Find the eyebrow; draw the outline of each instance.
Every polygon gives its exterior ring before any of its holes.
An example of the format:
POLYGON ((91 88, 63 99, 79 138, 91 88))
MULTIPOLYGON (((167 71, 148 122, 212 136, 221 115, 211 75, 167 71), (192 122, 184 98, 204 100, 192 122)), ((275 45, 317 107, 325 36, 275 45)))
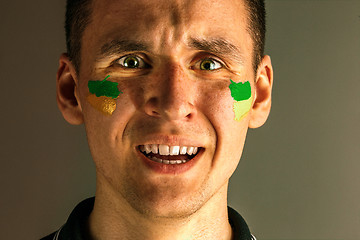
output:
POLYGON ((137 51, 147 51, 149 50, 149 46, 141 42, 134 41, 130 40, 126 40, 125 39, 121 40, 113 40, 109 42, 104 44, 100 49, 100 53, 97 55, 96 60, 99 61, 112 55, 118 55, 124 52, 137 51))
MULTIPOLYGON (((235 45, 231 43, 227 40, 222 38, 212 38, 208 39, 202 38, 190 38, 187 43, 188 47, 195 49, 212 53, 225 57, 232 57, 237 62, 242 65, 244 64, 244 59, 243 55, 239 49, 235 45)), ((119 40, 113 40, 105 44, 101 47, 100 52, 95 59, 98 61, 113 55, 119 55, 125 52, 145 51, 149 51, 150 47, 149 45, 142 42, 124 39, 119 40)))
POLYGON ((240 50, 233 44, 228 41, 228 40, 221 38, 213 38, 209 39, 201 38, 190 38, 189 44, 188 42, 189 47, 204 51, 210 52, 225 57, 229 57, 229 56, 235 59, 235 61, 236 61, 242 65, 244 64, 244 57, 240 50))

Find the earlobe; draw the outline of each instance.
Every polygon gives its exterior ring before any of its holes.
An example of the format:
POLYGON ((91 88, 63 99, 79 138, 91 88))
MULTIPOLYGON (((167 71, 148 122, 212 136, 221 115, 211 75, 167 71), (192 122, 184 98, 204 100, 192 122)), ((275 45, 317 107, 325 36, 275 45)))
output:
POLYGON ((266 55, 262 60, 261 64, 260 64, 257 72, 257 76, 255 84, 255 94, 253 107, 251 113, 249 124, 249 128, 258 128, 262 126, 266 121, 270 113, 271 105, 271 100, 273 81, 273 70, 271 62, 270 56, 266 55))
POLYGON ((65 120, 71 124, 76 125, 82 124, 84 120, 83 119, 83 115, 81 107, 79 103, 79 99, 76 93, 77 88, 78 84, 76 80, 76 74, 72 64, 67 54, 63 53, 60 57, 59 62, 59 68, 58 68, 56 85, 57 93, 57 100, 58 106, 65 120))

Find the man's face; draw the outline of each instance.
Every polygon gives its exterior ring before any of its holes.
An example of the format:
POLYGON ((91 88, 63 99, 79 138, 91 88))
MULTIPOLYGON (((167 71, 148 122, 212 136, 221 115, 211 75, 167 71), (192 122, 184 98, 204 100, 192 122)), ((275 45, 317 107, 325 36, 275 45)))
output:
POLYGON ((95 0, 92 6, 93 11, 91 23, 87 27, 82 38, 81 69, 77 83, 76 94, 84 118, 89 145, 97 170, 98 183, 104 192, 110 192, 124 199, 135 209, 141 213, 160 216, 181 215, 194 211, 204 204, 220 189, 227 185, 240 160, 248 127, 251 110, 247 116, 240 121, 236 121, 233 108, 234 100, 229 89, 230 79, 236 83, 250 81, 253 96, 255 95, 254 76, 252 65, 253 43, 247 30, 247 15, 242 1, 209 1, 199 0, 187 1, 165 0, 153 1, 143 0, 131 1, 95 0), (139 157, 137 147, 146 142, 148 138, 155 134, 181 136, 199 143, 205 150, 201 157, 191 169, 181 174, 163 174, 155 172, 147 167, 139 157), (88 81, 102 80, 109 75, 108 81, 118 83, 118 89, 122 92, 116 100, 116 110, 110 115, 105 115, 93 107, 88 101, 89 90, 88 81), (235 46, 238 50, 230 48, 231 52, 227 52, 226 46, 216 47, 215 40, 225 41, 235 46), (142 43, 141 47, 131 44, 124 49, 119 46, 113 46, 110 43, 142 43), (131 54, 135 58, 129 59, 123 57, 131 54), (139 63, 138 69, 131 67, 139 63))

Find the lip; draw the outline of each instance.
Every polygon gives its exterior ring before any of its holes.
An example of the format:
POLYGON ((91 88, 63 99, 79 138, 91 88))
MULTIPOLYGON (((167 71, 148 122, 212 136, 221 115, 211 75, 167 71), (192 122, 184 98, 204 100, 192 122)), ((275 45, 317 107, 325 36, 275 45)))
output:
POLYGON ((137 147, 140 145, 156 144, 160 144, 174 146, 185 146, 192 147, 190 146, 196 147, 200 147, 205 148, 201 141, 198 141, 192 138, 187 138, 179 136, 173 135, 151 135, 143 138, 143 142, 139 143, 138 143, 133 147, 137 147))
POLYGON ((156 162, 149 159, 143 154, 141 152, 139 148, 140 147, 136 147, 136 151, 139 156, 142 160, 142 161, 148 169, 160 174, 170 174, 175 175, 184 173, 188 171, 194 167, 195 165, 203 155, 205 148, 202 148, 194 158, 185 163, 179 164, 165 164, 156 162))

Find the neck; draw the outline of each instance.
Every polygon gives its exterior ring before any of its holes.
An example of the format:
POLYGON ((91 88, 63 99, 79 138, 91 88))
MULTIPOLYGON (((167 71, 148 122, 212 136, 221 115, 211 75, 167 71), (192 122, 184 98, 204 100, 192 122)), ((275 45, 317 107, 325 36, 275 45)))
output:
POLYGON ((231 227, 228 220, 227 199, 227 195, 228 181, 209 200, 202 205, 197 205, 197 208, 185 209, 181 212, 177 212, 177 215, 172 212, 170 217, 162 216, 160 217, 148 212, 143 212, 134 208, 119 194, 114 191, 106 191, 97 184, 96 196, 93 210, 90 215, 89 222, 90 234, 93 239, 100 239, 105 240, 109 239, 136 240, 150 239, 155 240, 166 240, 170 239, 177 240, 216 240, 220 239, 225 240, 231 240, 233 235, 231 227))

